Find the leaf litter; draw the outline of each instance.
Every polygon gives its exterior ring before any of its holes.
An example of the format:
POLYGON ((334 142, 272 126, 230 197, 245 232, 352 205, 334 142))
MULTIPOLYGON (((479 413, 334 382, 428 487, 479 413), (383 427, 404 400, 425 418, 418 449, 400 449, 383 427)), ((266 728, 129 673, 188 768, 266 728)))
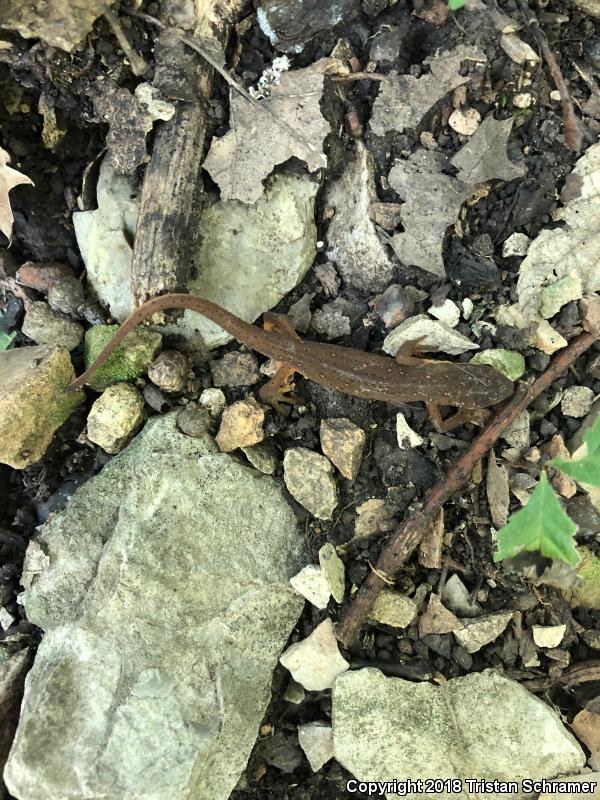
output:
POLYGON ((282 73, 278 84, 272 86, 270 96, 260 102, 273 113, 266 114, 235 92, 230 95, 230 131, 220 138, 214 140, 203 166, 220 187, 222 200, 239 200, 248 204, 256 202, 264 192, 263 180, 269 176, 275 167, 294 156, 306 162, 309 171, 313 172, 327 165, 327 159, 323 151, 323 140, 330 131, 330 125, 321 112, 320 103, 324 85, 324 75, 317 62, 309 67, 282 73), (284 128, 278 120, 287 124, 284 128))
POLYGON ((20 185, 33 185, 33 181, 22 173, 8 166, 11 159, 7 151, 0 147, 0 230, 10 242, 12 235, 12 230, 14 218, 9 199, 9 194, 12 189, 20 185))
POLYGON ((392 246, 400 260, 405 263, 420 267, 441 277, 445 276, 443 253, 443 239, 446 229, 457 221, 462 204, 473 195, 479 185, 495 179, 512 180, 525 174, 524 167, 507 159, 506 148, 513 123, 512 119, 496 120, 491 115, 484 119, 470 139, 450 161, 440 154, 423 149, 418 150, 406 160, 398 162, 391 170, 388 177, 389 184, 405 202, 400 211, 404 231, 393 236, 392 246), (451 166, 459 170, 457 178, 443 172, 451 166))

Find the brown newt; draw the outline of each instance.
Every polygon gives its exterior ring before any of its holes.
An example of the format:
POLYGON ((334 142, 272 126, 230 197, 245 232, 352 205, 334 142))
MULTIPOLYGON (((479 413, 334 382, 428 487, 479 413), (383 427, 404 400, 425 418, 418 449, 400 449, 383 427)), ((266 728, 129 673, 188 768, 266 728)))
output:
POLYGON ((280 403, 291 402, 289 380, 295 371, 311 380, 338 391, 363 398, 396 404, 414 401, 424 401, 437 430, 448 430, 461 422, 472 419, 474 410, 486 408, 506 399, 513 391, 513 383, 489 365, 457 364, 452 362, 421 359, 407 353, 404 347, 394 358, 325 343, 301 340, 286 316, 269 313, 264 314, 264 329, 250 324, 209 300, 186 294, 166 294, 147 301, 124 322, 93 363, 69 387, 70 391, 81 388, 95 371, 103 364, 127 334, 146 318, 168 309, 188 309, 202 314, 246 346, 274 360, 278 365, 277 373, 258 391, 261 399, 281 411, 280 403), (460 411, 448 419, 442 419, 439 412, 440 405, 456 406, 460 411))

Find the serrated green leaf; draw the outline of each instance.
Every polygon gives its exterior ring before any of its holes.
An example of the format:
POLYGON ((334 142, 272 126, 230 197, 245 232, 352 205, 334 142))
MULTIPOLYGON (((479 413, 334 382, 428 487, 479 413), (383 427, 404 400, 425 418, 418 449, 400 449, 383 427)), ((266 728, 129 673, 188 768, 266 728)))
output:
POLYGON ((574 460, 569 460, 557 458, 548 462, 549 465, 557 468, 580 483, 587 484, 600 488, 600 416, 590 430, 584 437, 584 442, 586 446, 586 454, 581 458, 574 460))
POLYGON ((0 330, 0 351, 6 350, 9 346, 13 339, 15 335, 15 333, 8 334, 0 330))
POLYGON ((575 547, 573 536, 577 527, 563 510, 545 474, 543 472, 538 484, 525 507, 511 516, 509 522, 498 533, 499 550, 494 554, 494 562, 515 556, 524 551, 540 551, 542 555, 549 558, 562 560, 574 568, 578 564, 579 556, 575 547))

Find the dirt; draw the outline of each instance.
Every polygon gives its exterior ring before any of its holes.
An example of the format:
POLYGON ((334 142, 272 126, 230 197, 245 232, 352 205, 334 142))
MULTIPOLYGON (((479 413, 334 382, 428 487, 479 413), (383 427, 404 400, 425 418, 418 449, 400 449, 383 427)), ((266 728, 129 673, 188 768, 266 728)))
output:
MULTIPOLYGON (((16 266, 28 260, 67 262, 82 276, 83 268, 71 222, 86 170, 103 148, 107 127, 97 117, 91 101, 99 80, 108 77, 132 89, 136 83, 106 23, 99 20, 85 48, 71 55, 4 33, 14 49, 0 51, 0 143, 36 185, 35 193, 22 186, 10 194, 16 220, 10 258, 16 266), (54 152, 42 145, 43 116, 38 111, 41 94, 50 99, 64 137, 54 152)), ((468 209, 461 241, 448 234, 445 251, 448 279, 443 290, 455 302, 469 296, 485 315, 502 302, 514 302, 518 259, 502 259, 502 243, 516 230, 533 237, 551 221, 560 189, 578 156, 561 144, 562 119, 548 95, 554 87, 544 66, 539 67, 528 90, 537 100, 530 109, 518 111, 508 156, 523 157, 528 171, 523 179, 495 183, 487 196, 468 209), (484 246, 494 259, 480 255, 484 246)), ((340 480, 339 510, 332 522, 317 522, 291 498, 315 557, 325 540, 337 545, 351 539, 356 506, 370 498, 391 497, 398 506, 398 518, 444 471, 473 436, 472 426, 453 433, 460 445, 447 450, 399 451, 396 441, 394 408, 333 393, 301 379, 296 387, 308 411, 271 421, 269 431, 282 451, 289 446, 319 447, 319 422, 323 416, 347 416, 366 430, 369 438, 360 472, 355 482, 340 480)), ((81 438, 87 410, 81 409, 62 427, 43 461, 21 472, 0 464, 0 604, 18 619, 10 631, 12 648, 38 642, 41 634, 26 619, 17 599, 23 552, 28 540, 51 513, 61 509, 77 487, 99 471, 110 457, 81 438)), ((486 80, 470 92, 470 104, 482 114, 512 115, 521 71, 497 46, 497 37, 475 27, 465 11, 438 27, 410 12, 434 6, 427 0, 413 6, 400 3, 372 17, 365 12, 314 38, 293 61, 298 68, 330 53, 338 38, 347 36, 361 65, 367 65, 373 35, 391 25, 399 26, 400 57, 381 68, 418 75, 423 60, 440 47, 482 43, 489 62, 486 80)), ((488 611, 511 609, 522 612, 522 625, 567 623, 569 633, 561 649, 570 655, 571 664, 595 658, 580 636, 583 629, 600 629, 600 612, 572 612, 559 591, 503 574, 493 563, 484 485, 480 483, 446 505, 446 530, 453 534, 443 556, 488 611)), ((332 761, 314 775, 305 759, 290 772, 283 762, 297 750, 297 724, 330 718, 331 704, 327 693, 310 693, 298 707, 281 699, 290 676, 280 667, 274 677, 273 698, 251 761, 231 800, 337 800, 362 796, 344 791, 345 771, 332 761), (283 736, 276 758, 268 749, 272 729, 283 736)), ((556 662, 543 656, 540 668, 523 670, 511 632, 471 656, 455 646, 451 633, 427 644, 419 638, 415 624, 404 631, 373 625, 349 657, 353 665, 372 664, 391 674, 400 662, 414 680, 427 679, 435 672, 449 678, 497 665, 521 680, 547 678, 556 662)), ((590 92, 573 65, 575 60, 593 70, 600 60, 600 32, 596 23, 567 4, 551 1, 538 10, 540 21, 559 60, 576 107, 587 101, 590 92)), ((366 128, 378 83, 365 80, 354 83, 342 110, 356 112, 367 132, 364 140, 375 157, 377 176, 386 175, 395 159, 414 150, 419 141, 417 132, 375 137, 366 128)), ((237 78, 250 87, 277 54, 253 20, 238 44, 237 78)), ((350 581, 360 586, 378 556, 383 536, 350 545, 344 558, 350 581)), ((504 346, 522 351, 530 378, 545 369, 547 359, 526 345, 518 332, 500 327, 495 334, 485 333, 481 347, 504 346)), ((531 446, 545 442, 554 430, 568 439, 580 424, 554 409, 532 425, 531 446)), ((571 691, 554 685, 547 696, 569 720, 595 692, 587 683, 571 691)), ((425 582, 434 589, 442 578, 442 570, 425 570, 413 559, 397 577, 396 587, 410 594, 425 582)), ((442 107, 429 114, 423 128, 432 132, 442 153, 453 154, 461 144, 456 133, 442 123, 442 107)), ((137 20, 125 19, 127 35, 151 66, 146 79, 152 78, 152 32, 137 20)), ((367 350, 379 347, 385 329, 378 324, 365 328, 358 324, 342 344, 367 350)), ((211 132, 220 135, 227 129, 228 105, 225 84, 219 81, 211 105, 211 132)), ((431 292, 440 287, 440 279, 415 267, 401 266, 397 281, 431 292)), ((20 331, 23 303, 5 294, 3 329, 17 331, 15 346, 30 343, 20 331)), ((307 292, 316 292, 317 304, 326 301, 313 271, 276 310, 284 311, 307 292)), ((329 142, 329 179, 339 173, 351 149, 351 140, 329 142)), ((600 349, 598 345, 560 384, 582 383, 600 394, 600 381, 584 376, 584 366, 600 349)), ((308 605, 290 641, 302 640, 325 615, 308 605)), ((423 407, 403 406, 409 425, 423 433, 430 426, 423 407)), ((585 116, 583 125, 591 142, 600 131, 600 122, 585 116)), ((317 214, 319 241, 327 238, 322 199, 317 214)), ((396 194, 378 181, 379 200, 397 202, 396 194)), ((502 12, 518 20, 516 2, 499 3, 502 12)), ((571 326, 574 308, 563 308, 558 325, 571 326)), ((364 310, 369 297, 344 293, 364 310)), ((244 395, 242 390, 231 390, 228 401, 244 395)), ((81 352, 74 357, 76 370, 82 369, 81 352)), ((198 376, 208 385, 208 370, 198 376)), ((156 14, 153 3, 144 9, 156 14)))

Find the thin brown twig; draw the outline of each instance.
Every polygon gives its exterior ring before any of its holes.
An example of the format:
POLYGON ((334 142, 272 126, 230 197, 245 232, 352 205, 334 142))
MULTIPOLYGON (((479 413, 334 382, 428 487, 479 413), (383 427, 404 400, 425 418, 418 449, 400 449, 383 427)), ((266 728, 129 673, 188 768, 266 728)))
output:
POLYGON ((106 8, 103 15, 108 22, 119 45, 125 54, 130 63, 133 74, 137 76, 142 76, 148 69, 148 65, 145 61, 135 50, 130 43, 123 29, 117 16, 110 8, 106 8))
POLYGON ((541 28, 536 16, 524 0, 518 0, 519 7, 542 53, 560 97, 564 123, 564 137, 565 145, 570 149, 578 152, 581 148, 583 139, 581 127, 575 113, 567 86, 555 56, 550 47, 545 34, 541 28))
POLYGON ((411 513, 406 520, 399 525, 381 552, 374 569, 363 583, 351 604, 336 627, 337 638, 347 649, 352 646, 364 621, 371 610, 377 597, 388 581, 408 559, 419 544, 430 521, 449 498, 465 484, 475 465, 492 447, 505 429, 581 355, 599 338, 594 333, 584 332, 553 358, 545 372, 531 384, 519 387, 515 394, 494 416, 481 431, 468 448, 456 461, 448 472, 445 479, 432 487, 426 494, 422 509, 411 513))

